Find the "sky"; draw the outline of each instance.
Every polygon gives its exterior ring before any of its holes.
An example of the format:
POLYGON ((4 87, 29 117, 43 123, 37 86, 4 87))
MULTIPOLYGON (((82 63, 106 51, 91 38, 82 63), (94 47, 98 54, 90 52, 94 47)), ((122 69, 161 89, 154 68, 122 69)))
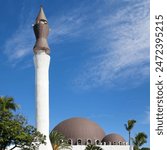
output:
POLYGON ((51 30, 49 34, 48 41, 51 51, 50 76, 50 131, 59 123, 64 120, 73 117, 81 117, 90 119, 100 125, 104 130, 106 134, 113 133, 117 133, 121 135, 128 141, 128 134, 123 125, 130 119, 134 119, 138 121, 132 131, 132 136, 134 136, 139 132, 145 132, 148 136, 148 143, 144 146, 149 146, 149 140, 150 90, 150 74, 149 70, 150 66, 149 45, 149 0, 60 0, 0 0, 0 45, 0 96, 12 96, 21 107, 19 112, 25 116, 30 124, 35 125, 35 78, 33 58, 33 47, 35 43, 35 38, 32 26, 42 4, 51 30))

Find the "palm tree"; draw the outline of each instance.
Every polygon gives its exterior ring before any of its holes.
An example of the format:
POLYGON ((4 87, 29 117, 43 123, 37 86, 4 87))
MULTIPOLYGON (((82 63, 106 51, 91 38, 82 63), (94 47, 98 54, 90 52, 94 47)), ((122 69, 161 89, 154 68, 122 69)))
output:
POLYGON ((128 120, 127 124, 124 124, 127 131, 128 131, 129 135, 129 145, 131 145, 131 141, 130 143, 131 137, 131 130, 133 129, 134 125, 136 122, 136 120, 135 120, 131 119, 133 120, 128 120))
POLYGON ((86 146, 85 150, 104 150, 100 147, 96 145, 90 144, 86 146))
POLYGON ((150 148, 148 147, 143 147, 139 150, 150 150, 150 148))
POLYGON ((50 139, 53 149, 54 150, 63 149, 67 149, 71 150, 71 147, 69 143, 68 145, 68 142, 66 138, 65 138, 63 134, 59 133, 58 132, 53 130, 50 134, 50 139))
POLYGON ((15 103, 14 104, 14 99, 11 97, 3 96, 1 97, 0 98, 0 111, 4 112, 12 110, 14 110, 14 111, 20 107, 15 103))
POLYGON ((147 142, 146 138, 147 140, 147 136, 144 132, 140 132, 134 137, 136 138, 132 139, 133 144, 134 146, 134 150, 139 150, 139 149, 143 144, 147 142))

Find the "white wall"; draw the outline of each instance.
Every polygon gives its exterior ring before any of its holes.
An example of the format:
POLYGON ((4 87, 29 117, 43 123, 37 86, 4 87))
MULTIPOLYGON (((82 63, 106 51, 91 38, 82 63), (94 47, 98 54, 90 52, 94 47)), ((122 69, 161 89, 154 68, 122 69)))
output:
MULTIPOLYGON (((130 146, 128 145, 98 145, 104 150, 128 150, 133 150, 133 147, 131 147, 131 149, 130 148, 130 146)), ((83 145, 73 145, 72 148, 72 150, 85 150, 85 147, 87 146, 83 145)))
MULTIPOLYGON (((133 150, 133 147, 131 147, 128 145, 98 145, 102 148, 104 149, 102 150, 133 150)), ((73 145, 72 148, 72 150, 85 150, 86 145, 73 145)), ((17 149, 13 149, 16 150, 21 150, 19 148, 15 148, 17 149)), ((65 148, 64 150, 66 150, 65 148)))

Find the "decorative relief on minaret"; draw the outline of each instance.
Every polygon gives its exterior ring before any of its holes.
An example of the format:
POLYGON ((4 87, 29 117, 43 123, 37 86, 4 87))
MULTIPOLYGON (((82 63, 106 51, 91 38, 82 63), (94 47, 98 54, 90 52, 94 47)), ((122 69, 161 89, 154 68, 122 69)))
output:
POLYGON ((48 22, 46 18, 42 7, 41 6, 40 11, 36 19, 35 25, 33 27, 36 38, 36 42, 33 49, 34 49, 34 51, 35 55, 38 51, 42 51, 41 50, 46 52, 46 54, 50 54, 50 49, 48 45, 47 38, 49 33, 49 29, 48 22))

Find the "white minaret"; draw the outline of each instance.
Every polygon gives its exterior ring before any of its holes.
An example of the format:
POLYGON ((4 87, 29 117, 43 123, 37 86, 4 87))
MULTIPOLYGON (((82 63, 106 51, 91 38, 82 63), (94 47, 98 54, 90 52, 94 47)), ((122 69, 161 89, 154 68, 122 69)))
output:
POLYGON ((36 37, 36 41, 33 51, 34 49, 34 55, 35 73, 35 77, 36 97, 36 124, 37 130, 41 132, 42 134, 46 135, 46 145, 41 145, 39 149, 40 150, 52 150, 52 147, 49 138, 49 73, 50 55, 50 50, 47 42, 47 38, 49 31, 48 23, 46 18, 42 7, 41 7, 34 26, 34 32, 36 37))

